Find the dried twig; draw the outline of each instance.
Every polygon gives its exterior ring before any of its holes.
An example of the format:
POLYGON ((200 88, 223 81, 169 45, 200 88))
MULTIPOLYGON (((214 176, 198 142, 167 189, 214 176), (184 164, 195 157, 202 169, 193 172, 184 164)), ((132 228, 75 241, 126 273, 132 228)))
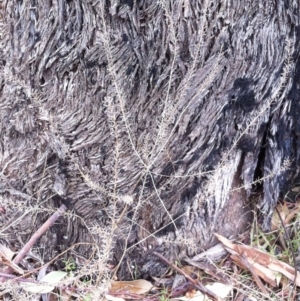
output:
POLYGON ((21 261, 26 255, 41 236, 52 226, 62 213, 66 211, 66 206, 62 205, 39 229, 34 233, 30 240, 26 243, 18 254, 13 261, 14 263, 19 264, 21 261))
POLYGON ((38 282, 32 279, 28 279, 20 277, 15 276, 17 275, 10 274, 0 273, 1 278, 4 277, 2 278, 6 278, 14 280, 18 282, 36 283, 38 283, 38 282))
MULTIPOLYGON (((52 226, 62 213, 66 211, 66 209, 67 209, 65 205, 63 205, 54 213, 50 217, 33 235, 30 239, 23 247, 16 257, 15 257, 13 261, 15 264, 19 264, 22 260, 27 254, 40 237, 52 226)), ((11 267, 7 266, 4 270, 4 274, 9 274, 13 272, 13 270, 11 267)), ((4 282, 7 278, 2 276, 0 278, 0 282, 4 282)))
POLYGON ((206 288, 203 284, 196 280, 191 277, 179 268, 172 263, 170 261, 160 254, 156 252, 154 252, 152 253, 158 257, 172 268, 185 277, 195 286, 198 290, 207 295, 215 300, 219 301, 220 299, 217 295, 210 290, 206 288))

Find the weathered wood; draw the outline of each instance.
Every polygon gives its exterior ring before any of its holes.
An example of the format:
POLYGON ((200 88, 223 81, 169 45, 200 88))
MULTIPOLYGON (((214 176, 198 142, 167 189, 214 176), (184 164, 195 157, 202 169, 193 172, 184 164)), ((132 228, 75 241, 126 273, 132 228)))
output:
MULTIPOLYGON (((255 191, 254 180, 263 178, 258 204, 263 218, 263 226, 267 230, 274 206, 298 174, 300 139, 300 62, 299 58, 300 24, 299 2, 294 0, 228 0, 124 1, 7 0, 1 2, 0 95, 0 132, 1 204, 8 213, 0 215, 2 239, 18 248, 20 240, 25 241, 61 203, 67 204, 70 214, 39 242, 46 259, 80 241, 95 242, 118 262, 126 248, 131 248, 126 252, 120 272, 125 272, 128 266, 137 265, 141 274, 158 272, 162 264, 150 253, 154 248, 170 259, 193 253, 214 244, 213 232, 218 232, 227 237, 236 235, 246 227, 250 217, 249 200, 255 191)), ((79 253, 88 254, 88 247, 76 248, 79 253)))

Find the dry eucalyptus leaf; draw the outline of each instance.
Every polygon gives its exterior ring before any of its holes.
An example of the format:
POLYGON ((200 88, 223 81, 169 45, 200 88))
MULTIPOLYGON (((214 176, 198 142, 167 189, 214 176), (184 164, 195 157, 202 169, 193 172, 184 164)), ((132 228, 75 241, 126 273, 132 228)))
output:
MULTIPOLYGON (((269 283, 272 287, 276 287, 277 285, 276 279, 277 275, 278 274, 265 267, 257 263, 251 263, 249 260, 249 264, 251 264, 252 269, 255 274, 261 278, 267 283, 269 283)), ((239 266, 244 269, 248 269, 247 268, 240 259, 238 255, 231 255, 231 257, 235 263, 239 266)))
POLYGON ((190 299, 195 297, 197 295, 197 291, 194 289, 187 291, 185 295, 186 297, 190 299))
POLYGON ((46 275, 47 267, 48 269, 48 264, 45 264, 45 265, 41 267, 38 274, 37 279, 39 281, 46 275))
POLYGON ((58 284, 67 274, 66 272, 60 271, 52 271, 43 277, 40 281, 45 283, 41 284, 37 283, 22 283, 21 285, 23 289, 29 292, 33 293, 46 294, 54 290, 56 284, 58 284))
POLYGON ((130 293, 140 294, 144 294, 148 292, 153 286, 150 282, 142 279, 138 280, 130 281, 112 281, 111 283, 111 287, 110 292, 113 292, 126 291, 130 293))
POLYGON ((279 204, 276 206, 277 210, 275 210, 272 217, 271 224, 271 230, 274 231, 280 229, 282 226, 281 221, 278 215, 277 211, 278 210, 279 214, 285 224, 286 219, 290 212, 290 211, 285 201, 283 204, 279 204))
POLYGON ((59 283, 67 274, 66 272, 60 271, 52 271, 44 276, 40 281, 43 282, 54 285, 59 283))
MULTIPOLYGON (((280 273, 284 275, 292 281, 296 280, 295 281, 296 285, 300 287, 300 274, 298 271, 295 280, 295 269, 289 265, 279 260, 267 253, 249 246, 243 245, 238 245, 234 244, 230 241, 221 235, 215 234, 215 235, 224 245, 228 252, 232 254, 238 256, 236 257, 242 256, 246 257, 246 258, 252 266, 258 264, 274 272, 280 273)), ((274 280, 277 281, 277 279, 274 280)))
POLYGON ((233 291, 233 287, 231 285, 227 285, 220 283, 216 282, 216 283, 206 285, 205 287, 216 294, 217 296, 221 298, 225 298, 233 291))
MULTIPOLYGON (((233 288, 231 285, 227 285, 220 283, 216 282, 216 283, 205 285, 205 287, 214 293, 220 298, 223 300, 224 298, 228 297, 231 292, 232 292, 233 288)), ((193 291, 183 297, 178 297, 171 300, 186 301, 212 301, 212 299, 198 291, 193 292, 193 291)))
POLYGON ((15 253, 5 246, 1 244, 0 245, 0 264, 6 265, 10 267, 16 272, 22 275, 24 274, 24 272, 19 266, 12 262, 13 257, 15 254, 15 253))
POLYGON ((170 299, 173 301, 211 301, 211 299, 205 295, 204 296, 201 292, 197 291, 193 296, 192 298, 187 297, 187 296, 170 299))
POLYGON ((286 225, 290 223, 292 219, 294 219, 298 214, 300 210, 300 207, 298 203, 295 208, 291 211, 290 212, 287 216, 285 222, 286 225))
POLYGON ((13 270, 19 274, 23 275, 24 273, 23 269, 21 268, 16 264, 8 258, 6 256, 4 253, 0 252, 0 264, 2 264, 8 266, 13 269, 13 270))
POLYGON ((52 292, 54 290, 55 286, 48 285, 44 285, 32 283, 21 283, 21 287, 26 291, 31 293, 40 294, 46 294, 52 292))
POLYGON ((108 295, 105 295, 106 300, 111 301, 126 301, 122 298, 113 296, 106 294, 108 295))

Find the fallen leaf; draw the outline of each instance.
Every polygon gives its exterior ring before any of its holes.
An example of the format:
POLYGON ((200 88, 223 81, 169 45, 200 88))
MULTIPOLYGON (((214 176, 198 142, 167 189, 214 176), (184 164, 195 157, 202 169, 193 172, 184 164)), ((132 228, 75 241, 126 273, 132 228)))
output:
POLYGON ((67 274, 66 272, 60 271, 52 271, 44 276, 40 281, 45 283, 54 285, 59 283, 67 274))
POLYGON ((122 298, 113 296, 107 294, 106 296, 105 294, 105 298, 110 301, 126 301, 122 298))
POLYGON ((227 285, 220 283, 217 282, 210 285, 209 284, 205 286, 206 288, 215 293, 218 297, 223 298, 225 298, 232 292, 233 288, 231 285, 227 285))
POLYGON ((282 228, 282 224, 281 220, 282 219, 285 225, 286 217, 289 215, 290 211, 285 201, 283 204, 278 204, 276 207, 277 210, 274 210, 271 221, 271 231, 275 231, 281 228, 282 228), (279 218, 278 213, 279 211, 280 216, 279 218), (281 219, 280 218, 281 216, 281 219))
MULTIPOLYGON (((14 252, 13 252, 8 248, 3 245, 0 245, 0 264, 2 264, 8 266, 16 272, 22 275, 24 274, 24 271, 16 264, 12 261, 12 259, 15 254, 14 252)), ((5 270, 4 271, 5 273, 5 270)))
POLYGON ((33 293, 45 294, 49 293, 54 290, 56 284, 58 284, 67 274, 66 272, 60 271, 52 271, 43 277, 40 281, 45 283, 21 283, 22 288, 27 291, 33 293))
POLYGON ((45 265, 41 267, 38 274, 37 279, 38 280, 40 281, 46 274, 46 271, 48 267, 48 264, 45 264, 45 265))
POLYGON ((211 301, 211 299, 201 293, 202 292, 197 291, 192 298, 189 298, 185 296, 184 297, 174 298, 171 300, 188 301, 211 301))
POLYGON ((26 291, 31 293, 42 294, 46 294, 52 292, 54 290, 55 286, 47 285, 36 284, 30 283, 21 283, 21 287, 26 291))
MULTIPOLYGON (((226 285, 221 283, 215 282, 217 283, 209 284, 205 285, 205 287, 214 293, 220 298, 223 299, 227 297, 232 292, 233 288, 231 285, 226 285)), ((190 291, 183 297, 174 298, 171 300, 188 301, 211 301, 212 299, 198 291, 190 291)))
MULTIPOLYGON (((272 287, 276 287, 276 273, 261 265, 257 263, 252 263, 252 268, 255 273, 266 282, 270 284, 272 287)), ((244 269, 248 269, 247 268, 243 263, 239 256, 235 255, 231 255, 231 257, 237 265, 244 269)), ((250 261, 249 264, 251 264, 250 261)))
POLYGON ((287 216, 285 220, 285 225, 289 224, 293 218, 294 219, 296 217, 300 210, 299 205, 297 205, 296 208, 291 211, 287 216))
MULTIPOLYGON (((236 245, 231 242, 231 241, 220 235, 216 233, 214 234, 220 242, 224 245, 226 250, 230 253, 233 254, 232 250, 233 251, 235 251, 236 245)), ((237 253, 236 251, 235 253, 237 253)))
MULTIPOLYGON (((215 234, 216 237, 222 242, 229 253, 238 257, 245 256, 251 265, 255 265, 261 272, 263 267, 267 268, 273 272, 280 273, 284 275, 292 281, 296 280, 295 281, 296 285, 300 287, 300 274, 298 271, 295 278, 295 269, 289 265, 279 260, 267 253, 249 246, 243 245, 238 245, 234 244, 230 241, 221 235, 215 234), (257 266, 258 263, 261 266, 257 266)), ((267 270, 264 269, 264 272, 267 273, 267 270)), ((275 284, 277 280, 275 277, 275 284)))
POLYGON ((186 297, 190 299, 194 297, 195 297, 195 296, 197 293, 198 292, 194 289, 190 290, 188 290, 185 295, 186 297))
POLYGON ((288 278, 286 277, 282 277, 281 280, 281 284, 283 289, 288 289, 288 291, 290 287, 289 286, 288 278))
POLYGON ((148 292, 153 286, 150 282, 142 279, 138 280, 130 281, 112 281, 111 283, 111 287, 110 292, 113 292, 126 291, 130 293, 140 294, 144 294, 148 292))
POLYGON ((12 261, 13 258, 16 253, 12 251, 8 248, 5 246, 1 244, 0 245, 0 256, 4 256, 7 260, 12 261))

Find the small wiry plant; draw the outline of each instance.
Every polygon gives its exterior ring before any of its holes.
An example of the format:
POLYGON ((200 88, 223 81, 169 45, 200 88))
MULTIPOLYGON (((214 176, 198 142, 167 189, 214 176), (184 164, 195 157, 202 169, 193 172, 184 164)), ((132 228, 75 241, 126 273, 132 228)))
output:
MULTIPOLYGON (((215 224, 232 193, 245 191, 250 195, 253 185, 272 180, 285 172, 290 167, 292 158, 280 157, 268 171, 268 166, 257 166, 264 170, 261 177, 253 180, 254 170, 249 178, 239 170, 242 163, 252 161, 250 153, 239 150, 239 143, 247 136, 253 139, 252 143, 259 145, 265 142, 262 135, 255 140, 260 127, 280 110, 282 115, 288 112, 288 106, 284 101, 292 84, 293 60, 296 37, 291 35, 278 51, 283 57, 278 58, 273 44, 263 51, 275 56, 276 66, 272 68, 271 80, 262 78, 262 89, 256 88, 256 107, 250 112, 240 110, 237 98, 228 96, 234 88, 236 79, 229 67, 244 79, 251 73, 255 81, 259 81, 260 72, 252 72, 257 66, 245 67, 241 62, 244 56, 251 61, 238 38, 235 45, 228 46, 233 38, 229 24, 239 24, 227 1, 224 5, 217 1, 204 1, 200 3, 158 1, 148 6, 150 29, 161 23, 166 36, 161 37, 161 54, 151 59, 145 55, 130 42, 140 44, 137 34, 144 42, 155 41, 156 31, 143 31, 149 24, 140 26, 146 12, 141 11, 131 18, 123 4, 117 7, 117 3, 82 3, 85 17, 75 4, 66 4, 76 16, 71 13, 69 27, 62 20, 67 17, 62 4, 50 10, 56 22, 47 24, 47 30, 41 30, 50 42, 41 41, 40 59, 16 53, 1 70, 10 89, 4 96, 9 100, 9 92, 17 97, 24 95, 36 111, 37 132, 44 128, 46 134, 39 141, 36 152, 43 150, 37 157, 37 172, 28 167, 29 176, 23 192, 11 187, 9 176, 16 180, 15 171, 27 170, 23 164, 29 160, 23 152, 17 159, 8 152, 3 152, 1 178, 11 192, 19 198, 17 202, 7 194, 1 198, 3 205, 18 210, 18 218, 3 227, 2 233, 16 226, 21 220, 30 219, 33 226, 42 216, 51 214, 55 198, 74 198, 75 207, 64 215, 65 231, 64 235, 71 248, 79 246, 70 236, 75 232, 77 236, 89 240, 88 247, 93 249, 89 259, 75 274, 78 280, 82 275, 99 273, 94 282, 97 295, 103 293, 125 257, 136 248, 142 245, 149 249, 146 243, 150 238, 167 248, 180 247, 196 252, 202 241, 210 241, 213 230, 208 223, 215 224), (78 46, 68 47, 76 38, 63 42, 60 36, 68 27, 70 32, 76 22, 81 30, 78 46), (118 265, 112 273, 107 267, 119 240, 123 243, 118 265), (96 71, 97 88, 83 87, 79 92, 74 88, 96 71), (94 210, 89 202, 81 202, 87 194, 97 204, 105 201, 109 205, 94 210), (131 20, 132 34, 125 26, 117 33, 117 15, 120 20, 131 20), (18 61, 23 62, 22 71, 31 70, 28 78, 15 71, 13 64, 18 61), (152 83, 154 75, 149 76, 149 88, 146 76, 165 62, 157 79, 152 83), (236 115, 223 118, 227 108, 230 113, 236 107, 239 115, 245 115, 241 123, 236 115), (42 85, 31 86, 33 70, 35 70, 42 85), (232 133, 229 145, 223 146, 222 133, 232 133), (193 229, 193 223, 197 224, 197 238, 181 228, 193 229), (95 70, 89 65, 100 60, 104 67, 95 70), (60 84, 52 84, 53 92, 50 96, 46 86, 52 85, 51 76, 60 84), (151 23, 151 11, 157 11, 158 16, 156 22, 151 23), (243 182, 233 187, 233 178, 237 175, 243 182), (82 235, 73 229, 73 225, 81 225, 82 235), (119 47, 122 43, 118 34, 131 45, 119 47), (160 234, 172 227, 171 236, 160 234), (59 168, 60 161, 67 162, 67 168, 59 168), (158 214, 144 213, 146 207, 158 214), (66 180, 70 174, 74 175, 69 185, 66 180), (57 67, 51 67, 56 60, 62 62, 57 67), (61 75, 57 78, 51 73, 52 69, 61 75), (145 123, 145 114, 153 121, 145 123), (87 72, 80 64, 82 60, 87 67, 87 72), (52 153, 57 157, 50 165, 52 153), (134 57, 129 65, 130 50, 134 57), (181 201, 184 210, 175 205, 181 201), (100 223, 93 217, 98 212, 100 223), (36 68, 29 63, 38 61, 36 68), (94 25, 98 29, 90 35, 94 25), (51 196, 47 192, 52 184, 51 196), (85 40, 95 41, 86 45, 85 40), (188 23, 193 18, 199 21, 188 23), (61 13, 54 15, 57 8, 61 13), (275 73, 282 74, 275 79, 275 73), (239 58, 234 57, 240 51, 239 58)), ((4 105, 3 120, 11 119, 10 131, 13 126, 24 135, 23 143, 28 143, 23 125, 29 123, 16 111, 10 117, 8 107, 14 107, 13 102, 4 105)), ((26 16, 34 19, 24 7, 30 1, 24 1, 16 26, 23 24, 26 16)), ((25 37, 36 36, 29 32, 21 36, 19 27, 17 36, 11 37, 17 45, 25 37)), ((262 71, 272 60, 266 57, 258 63, 262 71)), ((268 26, 260 38, 274 39, 268 26)), ((260 238, 267 242, 272 238, 262 234, 260 238)), ((264 213, 272 206, 265 204, 264 213)), ((13 5, 8 3, 8 8, 14 12, 13 5)), ((254 150, 254 156, 258 157, 258 150, 254 150)), ((295 238, 295 249, 299 238, 295 238)), ((5 29, 1 21, 1 31, 5 29)))

